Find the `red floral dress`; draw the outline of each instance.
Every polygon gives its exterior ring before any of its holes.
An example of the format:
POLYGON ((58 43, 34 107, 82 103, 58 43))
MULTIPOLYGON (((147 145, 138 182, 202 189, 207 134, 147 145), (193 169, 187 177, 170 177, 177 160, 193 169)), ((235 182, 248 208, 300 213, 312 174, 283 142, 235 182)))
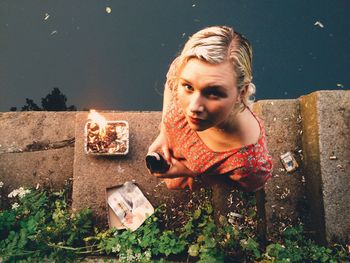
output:
MULTIPOLYGON (((251 112, 258 122, 260 127, 260 135, 257 143, 248 145, 243 147, 221 152, 216 152, 207 147, 195 131, 191 129, 180 107, 175 102, 170 104, 166 114, 164 120, 169 146, 172 151, 175 158, 184 158, 186 166, 196 174, 200 175, 202 174, 219 175, 223 174, 234 175, 241 186, 248 191, 255 191, 263 187, 265 183, 272 175, 272 161, 267 149, 265 133, 262 121, 251 111, 251 112)), ((181 177, 172 179, 165 179, 168 188, 184 188, 187 186, 192 190, 193 178, 187 177, 181 177)))

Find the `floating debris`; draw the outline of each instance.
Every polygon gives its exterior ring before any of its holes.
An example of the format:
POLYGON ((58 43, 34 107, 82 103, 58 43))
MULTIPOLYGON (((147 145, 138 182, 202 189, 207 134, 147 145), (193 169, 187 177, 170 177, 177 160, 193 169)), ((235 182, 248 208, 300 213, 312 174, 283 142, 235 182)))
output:
POLYGON ((49 19, 50 15, 47 13, 45 13, 44 18, 45 21, 49 19))
POLYGON ((59 31, 56 30, 52 31, 50 35, 52 36, 53 35, 59 33, 57 32, 59 31))
POLYGON ((196 7, 196 4, 193 4, 192 7, 196 7))
POLYGON ((324 26, 320 21, 316 21, 314 24, 315 26, 319 26, 320 28, 324 28, 324 26))
POLYGON ((181 38, 184 38, 186 34, 185 32, 183 33, 182 34, 181 38))
POLYGON ((112 11, 111 7, 106 7, 105 11, 106 9, 106 13, 110 14, 112 11))
POLYGON ((230 217, 236 217, 241 218, 244 217, 240 214, 233 212, 231 212, 227 215, 230 217))
POLYGON ((340 83, 335 84, 338 86, 336 87, 344 88, 344 85, 340 83))

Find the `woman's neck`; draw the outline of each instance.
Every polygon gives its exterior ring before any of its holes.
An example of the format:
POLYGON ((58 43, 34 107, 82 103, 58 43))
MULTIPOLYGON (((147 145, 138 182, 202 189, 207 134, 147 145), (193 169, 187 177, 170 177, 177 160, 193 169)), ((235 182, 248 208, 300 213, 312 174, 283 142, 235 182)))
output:
POLYGON ((218 151, 224 151, 233 148, 242 146, 242 131, 241 127, 242 125, 242 121, 245 117, 247 113, 247 108, 243 111, 238 113, 235 117, 220 125, 216 127, 213 127, 201 132, 197 132, 198 135, 207 146, 212 149, 218 151))

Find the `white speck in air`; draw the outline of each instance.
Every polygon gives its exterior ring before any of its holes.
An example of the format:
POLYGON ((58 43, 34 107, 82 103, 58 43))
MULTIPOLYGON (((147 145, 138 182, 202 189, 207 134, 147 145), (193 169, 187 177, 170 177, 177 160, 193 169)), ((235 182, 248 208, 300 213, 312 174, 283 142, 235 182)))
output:
POLYGON ((49 19, 50 15, 47 13, 45 13, 44 19, 45 21, 49 19))
POLYGON ((314 24, 315 26, 319 26, 320 28, 324 28, 324 26, 320 21, 316 21, 314 24))

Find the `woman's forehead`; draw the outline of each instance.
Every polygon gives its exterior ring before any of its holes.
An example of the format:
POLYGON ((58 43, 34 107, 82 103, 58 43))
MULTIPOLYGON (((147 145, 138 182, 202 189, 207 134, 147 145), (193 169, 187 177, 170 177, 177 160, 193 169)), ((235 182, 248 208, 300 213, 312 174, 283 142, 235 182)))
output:
POLYGON ((184 66, 179 74, 179 78, 191 82, 196 81, 213 82, 216 84, 227 84, 227 82, 235 82, 236 78, 235 77, 235 72, 233 66, 231 62, 227 60, 221 63, 217 64, 212 64, 196 58, 191 58, 184 66))

